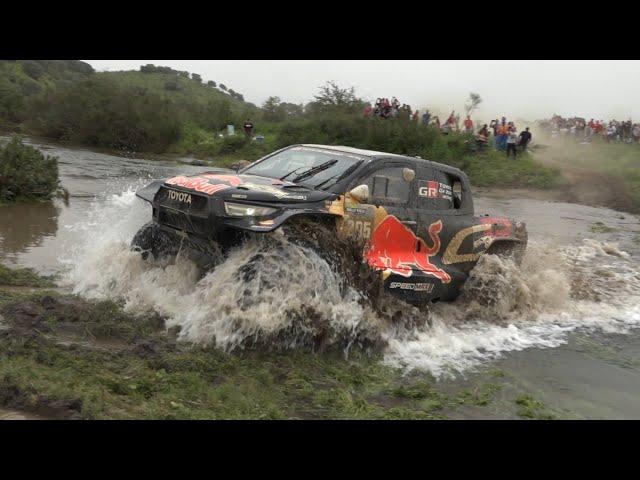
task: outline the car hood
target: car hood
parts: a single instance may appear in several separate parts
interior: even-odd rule
[[[311,189],[302,185],[267,177],[248,174],[238,174],[230,170],[213,170],[193,175],[181,175],[165,180],[163,185],[169,188],[232,200],[250,200],[263,202],[294,203],[305,203],[326,200],[334,194],[327,192]]]

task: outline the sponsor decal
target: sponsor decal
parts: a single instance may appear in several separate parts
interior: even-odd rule
[[[168,196],[170,200],[172,200],[190,204],[192,203],[192,198],[190,194],[176,191],[174,190],[168,190]]]
[[[308,196],[304,195],[288,194],[287,193],[286,198],[290,199],[301,200],[306,201]]]
[[[232,194],[231,196],[232,198],[241,199],[246,199],[248,198],[247,195],[239,194]]]
[[[166,184],[178,186],[210,195],[225,189],[230,188],[230,186],[225,184],[211,184],[207,178],[197,176],[193,177],[177,176],[166,181]]]
[[[383,269],[386,276],[393,273],[406,277],[411,277],[414,269],[439,279],[444,283],[449,283],[452,279],[448,273],[431,263],[430,258],[439,252],[441,245],[439,234],[444,226],[440,220],[431,224],[427,230],[434,245],[428,246],[424,240],[418,237],[397,218],[388,214],[375,229],[371,237],[369,246],[365,252],[365,258],[370,265],[375,268]]]
[[[346,207],[345,210],[348,213],[355,215],[367,215],[368,213],[368,209],[364,208],[354,207]]]
[[[423,181],[419,187],[419,196],[430,198],[440,198],[452,201],[453,197],[452,192],[452,186],[436,181]]]
[[[420,291],[428,293],[432,292],[434,288],[434,283],[414,283],[394,282],[390,282],[389,287],[391,289],[398,289],[407,290]]]
[[[191,177],[181,176],[174,177],[164,182],[169,185],[174,185],[204,193],[208,195],[212,195],[218,192],[229,188],[232,186],[237,186],[242,184],[244,182],[239,177],[232,175],[203,174],[200,176],[195,176]],[[211,183],[211,180],[215,180],[221,183]]]
[[[283,198],[288,197],[289,194],[285,191],[274,186],[270,185],[266,185],[251,183],[244,183],[242,186],[250,190],[255,191],[266,193],[274,196],[279,199]]]
[[[492,217],[481,217],[479,225],[468,227],[457,232],[449,243],[443,255],[443,263],[448,264],[468,262],[473,262],[478,260],[481,253],[490,247],[496,237],[511,237],[513,232],[513,227],[510,221],[506,218]],[[482,233],[480,237],[474,240],[473,245],[474,250],[480,249],[480,252],[460,253],[460,249],[464,240],[469,236],[478,233]]]

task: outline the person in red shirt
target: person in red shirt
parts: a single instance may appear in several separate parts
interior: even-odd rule
[[[473,133],[473,122],[468,114],[464,122],[465,133],[469,133],[467,134]]]
[[[413,113],[412,120],[417,123],[419,120],[419,111],[417,110]]]

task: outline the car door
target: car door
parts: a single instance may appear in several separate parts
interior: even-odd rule
[[[455,175],[428,164],[426,164],[417,170],[417,201],[418,235],[426,246],[427,259],[422,257],[423,277],[434,284],[431,300],[455,298],[467,277],[472,265],[468,263],[448,263],[443,258],[453,239],[458,232],[472,224],[472,215],[468,211],[473,209],[468,185]],[[473,236],[468,236],[461,244],[455,246],[457,256],[467,251],[473,252]]]
[[[357,200],[347,193],[345,197],[344,220],[342,230],[344,235],[366,242],[370,240],[376,228],[386,217],[391,216],[415,234],[417,226],[417,216],[415,198],[415,162],[408,161],[377,162],[350,183],[347,191],[366,185],[369,197],[365,200]]]

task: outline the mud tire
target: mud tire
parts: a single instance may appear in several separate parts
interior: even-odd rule
[[[176,256],[180,247],[179,241],[168,233],[164,231],[157,225],[153,222],[148,222],[135,235],[131,243],[131,249],[141,252],[143,259],[148,259],[150,253],[155,260],[171,256]]]
[[[502,258],[513,260],[517,265],[521,265],[526,249],[526,243],[511,241],[494,242],[486,252],[488,254],[496,255]]]

